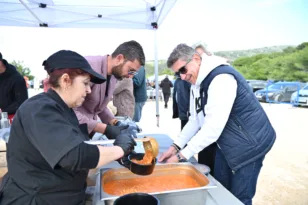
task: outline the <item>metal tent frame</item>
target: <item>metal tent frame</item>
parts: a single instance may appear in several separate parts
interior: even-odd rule
[[[156,95],[157,97],[159,92],[158,87],[158,63],[157,40],[157,31],[167,15],[174,6],[177,0],[105,0],[0,0],[0,26],[36,27],[47,28],[108,28],[131,29],[140,29],[153,30],[154,36],[155,76]],[[159,99],[156,97],[156,108],[157,126],[159,126]]]

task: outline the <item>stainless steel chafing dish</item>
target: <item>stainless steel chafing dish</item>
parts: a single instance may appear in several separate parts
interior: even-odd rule
[[[188,175],[196,180],[200,185],[200,187],[194,188],[174,190],[165,191],[161,192],[149,193],[156,196],[160,201],[162,205],[186,205],[190,204],[199,205],[204,205],[208,194],[206,190],[217,187],[216,183],[210,180],[190,163],[176,163],[172,164],[157,164],[152,174],[148,176],[141,176],[131,173],[127,168],[105,169],[101,169],[97,177],[96,186],[96,190],[93,199],[93,205],[113,205],[114,201],[120,196],[111,195],[104,192],[104,188],[103,183],[112,180],[129,179],[145,177],[162,176],[177,174],[179,174],[179,172],[184,175]]]

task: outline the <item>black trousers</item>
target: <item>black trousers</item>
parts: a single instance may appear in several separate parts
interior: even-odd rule
[[[214,175],[214,171],[215,161],[217,145],[216,143],[213,143],[200,152],[199,151],[198,158],[198,163],[203,164],[204,164],[210,167],[211,170],[210,173],[213,177]]]
[[[165,107],[167,105],[171,94],[169,93],[163,93],[164,100],[165,104]]]

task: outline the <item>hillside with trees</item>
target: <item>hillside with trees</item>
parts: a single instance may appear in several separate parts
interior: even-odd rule
[[[223,57],[227,59],[232,62],[238,58],[243,57],[249,57],[260,54],[263,54],[277,52],[281,52],[288,47],[291,47],[289,46],[272,46],[270,47],[266,47],[251,49],[244,50],[240,50],[222,51],[214,52],[215,55]]]
[[[266,54],[259,54],[254,56],[248,57],[242,57],[235,60],[232,64],[236,69],[244,75],[246,79],[252,79],[269,80],[267,79],[276,80],[295,81],[308,82],[308,42],[306,42],[301,44],[296,47],[289,47],[285,48],[282,52],[277,52]]]
[[[297,81],[308,82],[308,41],[297,46],[277,46],[253,49],[246,50],[230,51],[223,51],[215,52],[215,55],[221,56],[226,58],[230,60],[235,68],[244,75],[246,79],[274,80]],[[158,67],[159,75],[173,75],[173,71],[167,68],[166,64],[166,60],[159,60]],[[146,72],[147,77],[154,75],[154,61],[148,61],[145,66]]]

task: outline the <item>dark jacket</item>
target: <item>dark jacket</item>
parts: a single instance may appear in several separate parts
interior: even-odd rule
[[[256,160],[264,157],[274,144],[276,137],[275,131],[270,122],[265,112],[247,83],[243,76],[233,68],[230,66],[220,66],[211,71],[203,81],[200,86],[201,105],[203,108],[207,101],[207,91],[211,82],[217,75],[225,73],[233,75],[237,82],[237,94],[229,118],[223,131],[217,142],[219,148],[225,157],[230,168],[235,171]]]
[[[173,98],[173,118],[180,118],[180,120],[188,120],[189,113],[189,109],[190,91],[191,84],[185,81],[180,78],[177,78],[175,81],[174,85]]]
[[[143,66],[139,69],[138,73],[133,77],[134,92],[135,102],[145,102],[147,100],[146,83],[145,74],[145,70]]]
[[[11,129],[10,138],[7,147],[7,153],[8,173],[4,176],[0,191],[0,205],[53,205],[57,204],[74,205],[81,205],[85,204],[85,199],[86,180],[89,170],[85,168],[81,169],[60,166],[59,162],[63,158],[73,149],[78,146],[86,140],[90,140],[87,136],[87,128],[82,129],[73,110],[69,108],[57,93],[50,89],[47,93],[41,93],[31,98],[21,105],[16,114]]]
[[[3,112],[8,112],[8,114],[15,114],[17,110],[20,106],[28,97],[28,93],[26,83],[24,79],[18,72],[14,66],[10,64],[5,60],[1,61],[3,62],[6,68],[6,70],[4,73],[0,74],[0,108],[1,108]]]
[[[166,77],[164,80],[163,79],[159,86],[162,88],[162,92],[165,94],[171,94],[171,87],[173,87],[173,85],[171,81]]]

